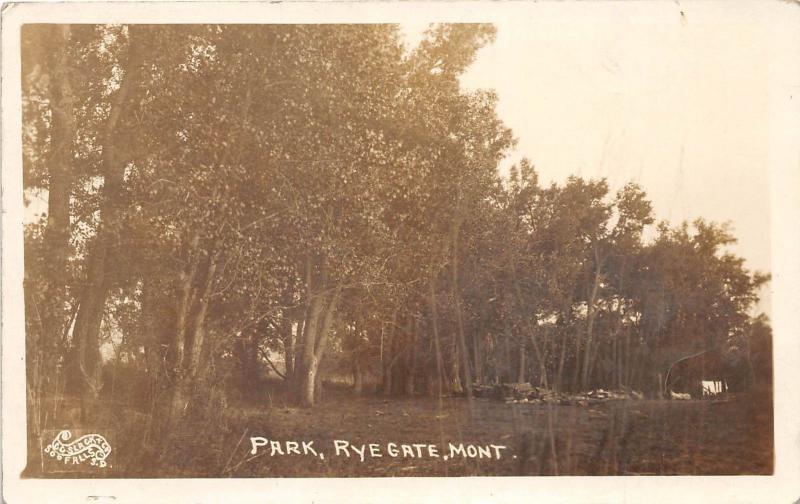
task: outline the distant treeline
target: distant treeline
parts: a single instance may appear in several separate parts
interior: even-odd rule
[[[719,354],[744,387],[771,374],[768,321],[749,317],[766,276],[746,270],[742,259],[725,252],[734,238],[726,227],[702,221],[676,227],[657,223],[643,189],[631,183],[613,194],[605,181],[572,177],[562,184],[542,185],[531,162],[523,161],[502,178],[497,165],[515,144],[512,133],[497,116],[492,91],[465,92],[458,79],[495,32],[487,25],[433,26],[418,47],[407,50],[395,25],[112,25],[26,25],[23,29],[24,184],[28,200],[46,200],[46,215],[25,227],[25,288],[30,425],[44,426],[43,396],[60,393],[81,396],[86,415],[107,384],[103,364],[126,368],[147,387],[146,403],[163,426],[222,385],[248,391],[258,386],[264,367],[271,365],[286,380],[296,403],[313,406],[326,373],[349,374],[357,392],[369,381],[386,395],[469,393],[474,383],[527,382],[558,390],[628,387],[655,392],[674,361],[703,350]]]

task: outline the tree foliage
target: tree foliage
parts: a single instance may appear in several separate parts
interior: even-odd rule
[[[606,181],[571,177],[562,184],[542,185],[531,162],[524,160],[504,179],[497,168],[515,141],[494,110],[498,98],[490,91],[466,92],[458,79],[495,33],[490,25],[437,25],[415,49],[405,48],[395,25],[155,26],[26,26],[23,35],[24,181],[28,199],[47,198],[47,215],[26,227],[26,305],[29,357],[41,351],[40,367],[89,404],[105,389],[101,368],[112,343],[119,358],[140,368],[165,423],[180,415],[197,396],[232,373],[244,394],[253,390],[267,365],[285,379],[295,401],[310,407],[319,397],[322,374],[349,373],[359,393],[368,380],[385,394],[470,392],[474,382],[529,381],[556,388],[632,387],[654,391],[673,360],[701,349],[740,352],[757,368],[766,365],[768,322],[749,317],[766,276],[746,270],[743,260],[726,251],[734,239],[728,228],[701,220],[675,227],[659,223],[653,240],[643,238],[656,220],[643,188],[630,183],[612,195]]]

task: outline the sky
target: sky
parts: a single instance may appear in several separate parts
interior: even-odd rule
[[[465,89],[494,89],[499,97],[498,114],[513,131],[519,144],[502,166],[503,171],[523,156],[532,161],[543,183],[562,182],[570,175],[607,179],[613,192],[630,180],[640,184],[651,199],[657,217],[675,224],[700,217],[717,222],[729,222],[739,242],[730,249],[746,259],[747,268],[766,272],[770,270],[769,120],[767,39],[763,26],[743,15],[715,16],[670,4],[665,12],[611,16],[508,16],[498,22],[496,42],[482,49],[461,82]],[[419,40],[424,25],[403,25],[409,44]],[[761,309],[768,310],[770,302],[768,289],[763,289]]]

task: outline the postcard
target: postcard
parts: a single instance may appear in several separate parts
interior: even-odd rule
[[[800,497],[798,290],[800,191],[800,8],[781,2],[230,2],[9,3],[3,7],[2,111],[2,371],[3,493],[7,502],[674,502],[793,502]]]

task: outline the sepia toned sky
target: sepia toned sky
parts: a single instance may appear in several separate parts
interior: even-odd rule
[[[651,199],[658,218],[675,223],[700,217],[719,222],[730,222],[739,241],[732,250],[745,258],[750,269],[770,271],[768,138],[769,132],[767,42],[763,27],[742,12],[725,15],[694,10],[685,5],[663,2],[665,9],[638,12],[624,9],[617,15],[599,16],[587,9],[584,15],[520,17],[497,22],[497,41],[482,50],[461,83],[465,88],[494,88],[499,96],[498,113],[516,135],[519,144],[504,168],[525,155],[535,164],[543,183],[562,182],[571,174],[592,178],[607,177],[613,191],[632,179],[642,185]],[[405,26],[407,37],[412,43],[425,26]],[[768,292],[763,292],[762,310],[769,307]]]

